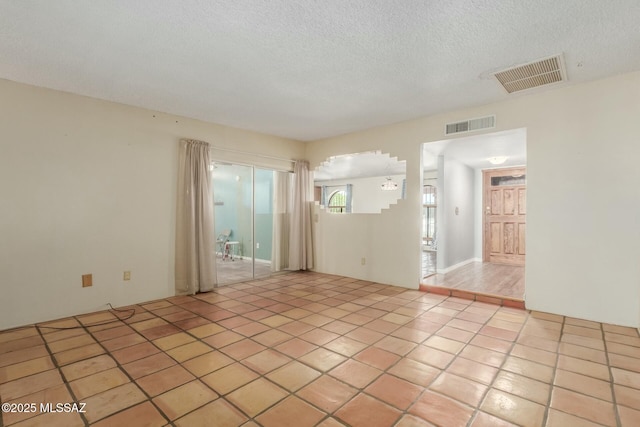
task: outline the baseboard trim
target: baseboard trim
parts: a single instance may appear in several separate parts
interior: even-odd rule
[[[438,275],[439,274],[445,274],[464,266],[470,263],[475,262],[482,262],[482,258],[471,258],[446,268],[437,270]]]

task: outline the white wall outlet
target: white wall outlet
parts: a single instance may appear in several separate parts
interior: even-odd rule
[[[367,258],[363,257],[361,259],[361,265],[366,265],[366,259]]]
[[[260,243],[256,243],[256,249],[259,249],[260,247]]]
[[[124,281],[129,281],[131,278],[131,271],[124,271],[123,278]]]

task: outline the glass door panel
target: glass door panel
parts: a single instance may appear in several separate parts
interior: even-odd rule
[[[274,196],[273,192],[274,184],[274,171],[256,168],[254,174],[254,186],[255,190],[254,205],[255,207],[254,220],[255,243],[254,277],[262,277],[270,275],[271,271],[272,248],[273,242],[273,206]]]
[[[248,166],[214,163],[214,168],[212,172],[214,193],[216,246],[216,261],[218,281],[220,285],[253,279],[253,168]]]

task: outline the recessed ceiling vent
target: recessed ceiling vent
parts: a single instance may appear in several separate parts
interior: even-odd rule
[[[491,128],[495,127],[495,115],[490,116],[481,117],[453,123],[446,124],[445,133],[447,135],[470,132],[483,129]]]
[[[494,74],[494,75],[508,93],[517,92],[554,83],[566,81],[566,74],[562,57],[556,56],[504,70]]]

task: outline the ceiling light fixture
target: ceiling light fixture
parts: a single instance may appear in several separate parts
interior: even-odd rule
[[[397,190],[398,188],[398,184],[393,181],[392,181],[391,177],[387,177],[385,182],[381,185],[381,190],[386,191],[390,191]]]
[[[494,156],[496,157],[491,157],[487,159],[491,164],[495,165],[499,165],[505,163],[508,158],[507,156]]]

